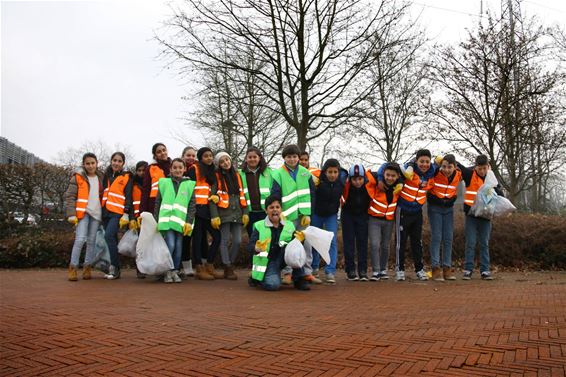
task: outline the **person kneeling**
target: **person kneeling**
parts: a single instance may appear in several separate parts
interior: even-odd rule
[[[281,271],[285,266],[284,256],[285,252],[285,246],[294,238],[304,241],[304,235],[300,232],[296,232],[293,222],[282,219],[281,198],[272,195],[265,199],[265,205],[267,216],[264,220],[257,221],[253,226],[253,231],[248,246],[248,250],[253,256],[253,264],[251,276],[248,282],[250,286],[260,286],[266,290],[271,291],[275,291],[279,289],[281,284]],[[301,290],[310,290],[307,282],[304,278],[305,274],[303,268],[294,268],[292,272],[292,278],[295,288]]]

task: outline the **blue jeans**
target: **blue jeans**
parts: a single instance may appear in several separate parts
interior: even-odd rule
[[[86,242],[86,251],[84,265],[89,265],[94,257],[94,244],[95,246],[96,235],[100,222],[92,217],[87,212],[85,215],[78,223],[75,230],[75,240],[72,249],[70,264],[75,267],[78,267],[80,259],[81,252],[84,245]]]
[[[181,260],[183,245],[183,234],[173,230],[168,230],[163,233],[165,241],[172,257],[175,270],[179,270],[181,265]]]
[[[118,251],[118,241],[119,221],[122,215],[113,213],[111,213],[103,218],[103,224],[105,232],[105,239],[107,243],[109,250],[111,261],[111,265],[117,267],[115,268],[120,268],[120,263]]]
[[[431,243],[430,247],[431,259],[431,264],[432,268],[439,267],[441,266],[440,249],[442,243],[443,252],[442,261],[442,267],[452,267],[452,254],[453,232],[453,219],[454,207],[442,207],[429,204],[428,207],[428,214],[431,231]]]
[[[489,241],[491,228],[491,221],[486,219],[473,217],[466,215],[465,218],[465,260],[464,269],[468,271],[473,271],[476,244],[479,243],[480,253],[480,272],[489,272],[490,270]]]
[[[285,267],[284,256],[284,250],[282,250],[277,257],[269,259],[263,281],[260,284],[263,289],[270,291],[276,291],[280,288],[281,282],[281,270]],[[292,271],[292,278],[294,282],[298,281],[300,279],[305,275],[304,268],[293,268]]]
[[[337,252],[337,245],[336,236],[338,227],[337,214],[332,215],[324,217],[313,214],[311,221],[311,225],[332,232],[334,236],[331,243],[329,251],[330,257],[330,263],[326,265],[325,270],[325,274],[336,274]],[[320,265],[320,254],[313,248],[313,257],[312,266],[313,270],[318,269]]]

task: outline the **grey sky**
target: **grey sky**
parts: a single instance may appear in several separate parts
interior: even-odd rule
[[[88,139],[101,139],[112,145],[117,142],[128,146],[137,159],[150,159],[150,149],[153,142],[161,141],[168,145],[171,155],[179,155],[184,145],[173,138],[170,134],[181,131],[199,147],[202,142],[201,136],[187,129],[182,118],[190,106],[180,98],[188,94],[190,88],[172,72],[163,69],[163,62],[156,59],[160,49],[152,39],[153,33],[170,12],[166,1],[125,1],[1,2],[1,135],[42,158],[53,162],[58,153],[70,146],[78,146]],[[480,8],[480,0],[419,0],[414,3],[414,14],[421,12],[421,22],[427,29],[430,36],[438,41],[456,41],[465,35],[465,28],[473,26]],[[566,17],[566,1],[560,0],[525,1],[523,5],[528,14],[536,14],[547,24],[562,22]],[[499,1],[484,0],[484,7],[499,8]]]

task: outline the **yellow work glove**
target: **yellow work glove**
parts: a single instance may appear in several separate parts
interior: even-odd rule
[[[312,174],[313,184],[314,182],[315,186],[318,186],[320,183],[320,179],[317,177],[313,175]]]
[[[443,160],[443,157],[441,156],[436,156],[434,159],[435,164],[439,166],[440,166]]]
[[[75,226],[77,226],[78,222],[78,218],[75,216],[71,216],[69,217],[68,217],[67,221],[71,224]]]
[[[414,173],[414,171],[412,166],[409,166],[403,173],[406,179],[411,180],[412,180]]]
[[[304,216],[301,218],[300,225],[303,227],[308,227],[310,225],[311,221],[310,217],[308,216]]]
[[[271,240],[269,237],[268,239],[267,239],[263,241],[258,240],[255,245],[255,249],[257,253],[265,251],[267,251],[267,247]]]
[[[192,225],[188,223],[185,223],[183,226],[183,235],[185,236],[187,236],[191,233],[192,229]]]
[[[139,227],[138,222],[135,220],[131,220],[129,223],[128,228],[133,231],[138,229]]]
[[[216,217],[211,219],[211,225],[213,229],[219,230],[220,228],[221,223],[221,219],[218,217]]]
[[[249,222],[249,216],[245,214],[242,217],[243,226],[246,227],[247,227],[247,226]]]
[[[137,219],[137,222],[138,228],[141,228],[142,220],[141,216],[140,215]]]
[[[395,195],[401,192],[403,188],[403,184],[399,183],[394,187],[393,193],[395,194]]]
[[[209,201],[211,201],[215,204],[217,204],[218,203],[220,199],[219,196],[215,195],[211,195],[209,198]]]
[[[129,215],[125,214],[123,214],[119,221],[119,227],[122,229],[126,227],[129,223]]]
[[[301,231],[295,231],[294,235],[295,239],[296,239],[301,242],[304,242],[305,238],[304,233]]]

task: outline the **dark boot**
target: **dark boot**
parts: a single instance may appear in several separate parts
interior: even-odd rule
[[[224,278],[230,280],[237,280],[238,278],[236,274],[234,272],[234,267],[231,265],[229,265],[224,267]]]

